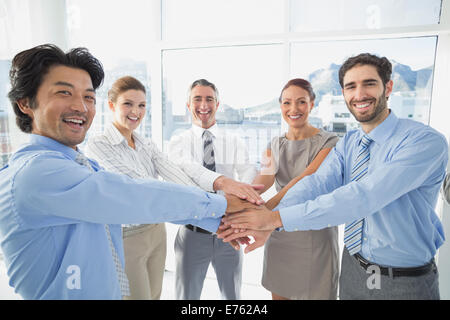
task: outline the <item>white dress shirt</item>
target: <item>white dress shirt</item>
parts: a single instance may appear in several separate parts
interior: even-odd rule
[[[247,148],[241,138],[225,129],[221,129],[215,124],[208,129],[213,135],[213,143],[216,168],[216,172],[206,170],[203,166],[203,141],[202,136],[205,129],[195,125],[178,135],[173,136],[170,141],[169,148],[169,159],[180,166],[188,176],[190,176],[194,182],[200,185],[204,185],[211,183],[218,177],[222,175],[246,183],[251,183],[257,174],[256,166],[249,163],[249,157]],[[212,190],[212,184],[208,187]]]

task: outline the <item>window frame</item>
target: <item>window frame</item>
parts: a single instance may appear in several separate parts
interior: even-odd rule
[[[192,49],[256,45],[282,44],[284,48],[283,72],[285,81],[289,81],[290,65],[290,47],[292,43],[301,42],[318,42],[352,40],[365,40],[411,38],[430,36],[436,36],[438,40],[438,45],[436,49],[435,71],[447,65],[445,54],[440,52],[447,50],[447,45],[440,45],[440,39],[450,37],[450,0],[442,0],[440,24],[428,25],[374,29],[341,30],[335,31],[290,32],[290,0],[283,0],[284,12],[284,32],[280,34],[234,37],[214,38],[182,41],[178,40],[162,40],[162,0],[160,0],[161,23],[159,32],[160,36],[160,41],[156,43],[149,65],[152,66],[150,74],[152,81],[151,85],[152,125],[152,138],[159,148],[163,147],[162,81],[163,77],[162,62],[162,57],[165,50]],[[437,100],[444,104],[443,98],[444,92],[434,93],[440,87],[435,85],[437,79],[447,77],[439,72],[437,74],[433,73],[433,87],[429,123],[431,127],[440,120],[432,115],[440,113],[433,110],[437,103]],[[439,129],[444,129],[444,133],[449,137],[450,131],[439,124]],[[282,120],[282,130],[286,130],[287,126]]]

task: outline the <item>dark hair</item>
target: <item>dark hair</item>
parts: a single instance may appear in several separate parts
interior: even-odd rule
[[[282,95],[284,91],[285,90],[289,87],[292,86],[296,86],[301,88],[308,92],[311,101],[314,101],[316,97],[311,85],[307,80],[299,78],[295,78],[288,81],[281,91],[279,98],[279,102],[281,103],[282,99]]]
[[[98,88],[102,83],[104,78],[104,73],[102,65],[99,60],[92,56],[86,48],[75,48],[66,53],[56,46],[52,44],[45,44],[20,52],[14,57],[9,75],[11,84],[11,89],[7,95],[10,100],[16,115],[16,123],[23,132],[28,133],[32,132],[32,119],[21,111],[17,103],[18,99],[29,98],[30,108],[36,108],[36,97],[38,89],[42,83],[44,77],[52,66],[61,65],[81,69],[87,71],[90,76],[94,90]]]
[[[191,92],[194,87],[199,86],[203,86],[210,87],[214,90],[217,103],[219,100],[219,93],[217,87],[212,83],[205,79],[201,79],[194,81],[190,86],[188,90],[188,103],[189,101]]]
[[[347,71],[357,65],[370,65],[374,66],[377,70],[378,74],[382,80],[384,86],[391,79],[392,69],[392,65],[386,57],[379,57],[375,55],[368,53],[364,53],[348,58],[339,69],[339,82],[342,89],[343,87],[343,79]]]
[[[129,76],[125,76],[116,80],[111,87],[111,88],[108,92],[108,100],[114,102],[116,102],[119,95],[129,90],[136,90],[143,91],[145,95],[146,91],[144,85],[138,80],[136,78]]]

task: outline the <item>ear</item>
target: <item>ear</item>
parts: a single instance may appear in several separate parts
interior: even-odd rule
[[[310,110],[309,109],[310,113],[313,108],[314,108],[315,104],[313,100],[311,103]]]
[[[390,80],[386,83],[385,88],[385,94],[386,98],[388,98],[392,92],[393,88],[393,82],[394,81]]]
[[[113,102],[112,101],[108,101],[109,109],[113,112],[115,112],[115,107]]]
[[[34,114],[32,108],[31,110],[29,98],[23,98],[16,101],[20,111],[29,116],[33,119]]]

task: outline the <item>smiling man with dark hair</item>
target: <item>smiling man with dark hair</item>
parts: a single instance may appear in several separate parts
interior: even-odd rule
[[[251,246],[251,250],[263,244],[268,234],[278,227],[283,227],[285,231],[315,230],[346,223],[344,235],[345,248],[343,252],[339,291],[339,299],[439,299],[438,271],[433,258],[445,239],[441,222],[435,212],[438,193],[443,180],[448,159],[448,146],[445,137],[432,128],[421,123],[407,119],[400,119],[387,107],[387,100],[393,89],[393,82],[390,78],[392,66],[387,59],[370,54],[362,54],[350,58],[343,64],[339,72],[343,95],[348,108],[360,124],[362,129],[349,131],[338,143],[315,173],[301,180],[287,192],[277,208],[273,212],[264,208],[233,214],[224,218],[225,224],[237,228],[268,230],[237,232],[229,230],[220,235],[228,240],[245,235],[254,235],[257,241]],[[370,284],[373,271],[379,277],[375,285]]]
[[[17,123],[23,131],[30,134],[30,141],[15,152],[5,167],[0,170],[0,241],[12,287],[25,299],[120,299],[125,295],[129,295],[127,278],[123,270],[124,263],[121,224],[154,223],[169,221],[177,223],[198,225],[207,230],[215,232],[225,211],[240,207],[244,201],[232,196],[222,196],[205,192],[195,187],[190,187],[154,180],[134,180],[128,177],[104,171],[96,162],[85,157],[77,146],[83,141],[95,115],[95,91],[103,81],[103,69],[100,62],[85,49],[77,48],[65,53],[53,45],[43,45],[19,53],[13,60],[10,74],[11,86],[9,97],[17,117]]]

